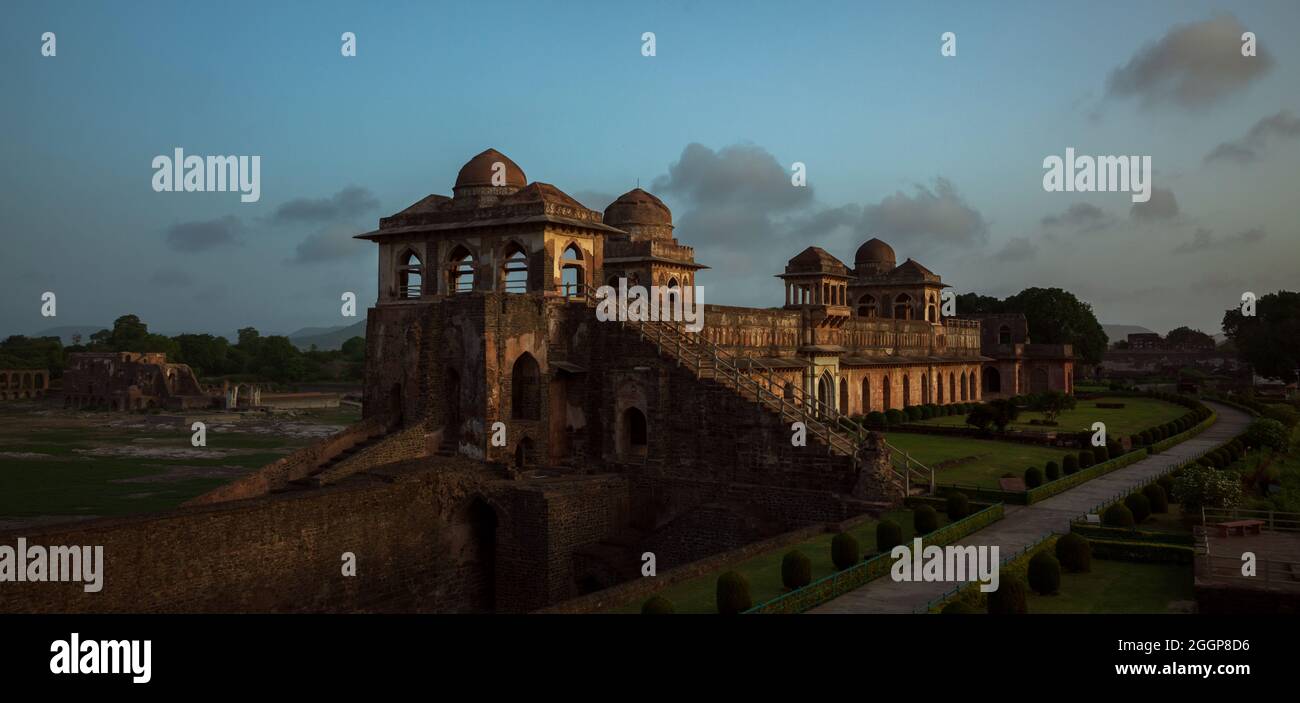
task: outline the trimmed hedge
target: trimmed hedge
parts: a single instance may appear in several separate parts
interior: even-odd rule
[[[787,588],[792,590],[808,585],[811,581],[812,567],[810,558],[798,550],[792,550],[784,555],[781,568],[783,585]]]
[[[1068,476],[1077,473],[1079,466],[1077,457],[1073,454],[1067,454],[1063,460],[1063,473]]]
[[[1056,556],[1062,566],[1069,571],[1077,573],[1089,572],[1091,561],[1091,548],[1088,540],[1073,531],[1064,535],[1057,541],[1055,549]]]
[[[1043,476],[1042,472],[1039,468],[1030,466],[1024,473],[1024,482],[1027,488],[1031,489],[1039,487],[1043,484]]]
[[[1036,554],[1029,562],[1027,575],[1029,584],[1033,590],[1041,595],[1054,595],[1059,591],[1061,576],[1061,566],[1057,559],[1050,553],[1045,550]]]
[[[750,594],[748,582],[743,575],[734,571],[729,571],[719,576],[716,588],[716,605],[718,613],[726,615],[742,613],[752,607],[752,600]]]
[[[936,530],[938,526],[938,518],[937,511],[929,505],[923,504],[913,508],[914,533],[918,536],[923,536]]]
[[[987,599],[987,612],[992,615],[1021,614],[1027,613],[1025,584],[1017,577],[999,576],[999,589],[989,593]]]
[[[1056,461],[1049,461],[1045,464],[1044,471],[1045,477],[1047,481],[1056,481],[1060,476],[1060,468]]]
[[[1164,563],[1189,564],[1194,561],[1195,549],[1191,546],[1121,540],[1091,540],[1093,555],[1097,558],[1102,559],[1143,563]]]
[[[641,609],[641,614],[675,614],[675,608],[671,601],[661,596],[656,595],[645,601]]]
[[[969,499],[964,493],[958,492],[953,492],[948,496],[946,504],[946,513],[950,521],[958,520],[967,516],[970,511],[970,503]]]
[[[832,562],[838,570],[844,570],[858,563],[861,557],[860,546],[856,538],[844,531],[835,535],[831,543]]]
[[[1130,509],[1125,505],[1121,503],[1115,503],[1107,508],[1103,513],[1102,518],[1102,524],[1109,527],[1118,527],[1131,528],[1135,526],[1134,516]]]
[[[1164,514],[1168,513],[1168,502],[1167,495],[1162,486],[1157,483],[1152,483],[1141,490],[1149,503],[1151,514]]]

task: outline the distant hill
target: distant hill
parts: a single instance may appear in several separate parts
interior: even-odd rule
[[[344,342],[353,337],[365,337],[366,325],[365,318],[352,325],[327,328],[305,328],[289,336],[290,342],[300,349],[309,350],[314,344],[318,350],[327,351],[340,349]],[[305,332],[310,332],[310,334],[301,334]]]
[[[1119,341],[1126,340],[1129,334],[1146,333],[1153,333],[1153,331],[1145,327],[1136,325],[1102,324],[1103,330],[1107,336],[1111,345]]]

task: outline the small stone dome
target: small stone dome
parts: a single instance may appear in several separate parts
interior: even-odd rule
[[[866,242],[857,250],[855,258],[855,265],[871,263],[880,264],[887,264],[892,268],[896,262],[896,256],[894,250],[886,243],[877,238],[872,238]]]
[[[604,223],[614,227],[622,227],[626,225],[672,225],[671,210],[656,196],[639,188],[635,188],[619,197],[604,210]]]
[[[459,171],[454,188],[475,187],[489,187],[499,185],[521,188],[527,185],[527,179],[521,168],[513,161],[495,149],[488,149],[471,158]],[[493,177],[497,170],[495,164],[504,164],[505,184],[493,183]]]

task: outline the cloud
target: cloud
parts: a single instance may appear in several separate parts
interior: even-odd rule
[[[238,217],[229,215],[215,220],[185,222],[171,226],[166,233],[166,242],[174,250],[187,253],[201,252],[225,246],[232,246],[238,244],[237,234],[242,230],[242,224]]]
[[[273,224],[310,223],[328,223],[349,221],[362,214],[378,208],[379,201],[368,188],[356,186],[349,186],[327,198],[312,199],[304,198],[294,199],[280,205],[270,218]]]
[[[1217,249],[1230,249],[1248,246],[1262,241],[1266,236],[1266,232],[1261,228],[1256,227],[1228,237],[1216,238],[1209,229],[1198,228],[1190,241],[1178,245],[1172,251],[1176,254],[1184,254]]]
[[[1008,241],[995,255],[996,259],[1006,262],[1021,262],[1031,260],[1037,256],[1038,246],[1027,238],[1017,237]]]
[[[683,151],[678,161],[670,165],[668,173],[655,179],[652,186],[656,194],[680,197],[690,204],[705,207],[741,206],[758,208],[765,212],[787,211],[806,207],[814,202],[811,187],[797,187],[791,184],[791,173],[763,148],[752,144],[741,144],[724,147],[716,152],[698,143],[691,143]]]
[[[1112,70],[1107,83],[1107,96],[1115,98],[1137,97],[1144,108],[1167,105],[1190,109],[1206,107],[1243,88],[1270,70],[1275,61],[1262,45],[1257,46],[1257,55],[1252,57],[1241,56],[1242,35],[1247,29],[1233,16],[1223,16],[1201,22],[1173,27],[1163,38],[1142,48],[1125,65]]]
[[[1146,203],[1139,202],[1133,204],[1130,213],[1132,218],[1145,221],[1168,220],[1176,218],[1179,213],[1179,207],[1176,198],[1171,190],[1153,187],[1150,198]]]
[[[1284,109],[1273,115],[1261,119],[1242,137],[1237,140],[1221,143],[1203,158],[1206,163],[1218,161],[1229,161],[1243,164],[1255,161],[1271,139],[1283,139],[1300,138],[1300,119],[1288,110]]]
[[[1099,207],[1086,203],[1075,203],[1070,206],[1062,214],[1045,216],[1041,221],[1044,226],[1055,227],[1093,227],[1103,224],[1108,218],[1107,214]]]
[[[149,279],[150,284],[157,287],[166,288],[179,288],[191,286],[193,283],[193,278],[189,273],[175,269],[159,269]]]
[[[937,177],[933,189],[918,184],[912,196],[899,192],[886,197],[876,204],[864,208],[862,222],[867,232],[886,241],[905,242],[920,249],[951,246],[956,247],[969,247],[982,244],[988,240],[988,226],[983,216],[962,199],[951,182],[944,178]]]
[[[603,191],[587,190],[579,190],[571,193],[572,197],[580,203],[591,209],[603,212],[618,196]]]
[[[366,253],[374,245],[369,242],[353,239],[354,229],[344,225],[335,225],[308,236],[297,245],[295,256],[284,263],[291,264],[310,264],[325,263],[350,259]]]

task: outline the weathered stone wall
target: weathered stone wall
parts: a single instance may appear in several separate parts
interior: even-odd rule
[[[340,612],[374,610],[449,612],[479,609],[483,579],[473,543],[465,558],[465,540],[454,541],[456,507],[490,489],[479,466],[444,464],[393,471],[388,481],[365,479],[336,487],[264,497],[246,501],[178,509],[161,515],[97,520],[26,532],[0,534],[0,544],[14,546],[21,535],[32,545],[103,545],[106,578],[101,593],[85,593],[80,583],[7,583],[0,587],[0,612]],[[356,577],[342,575],[343,553],[356,555]]]

